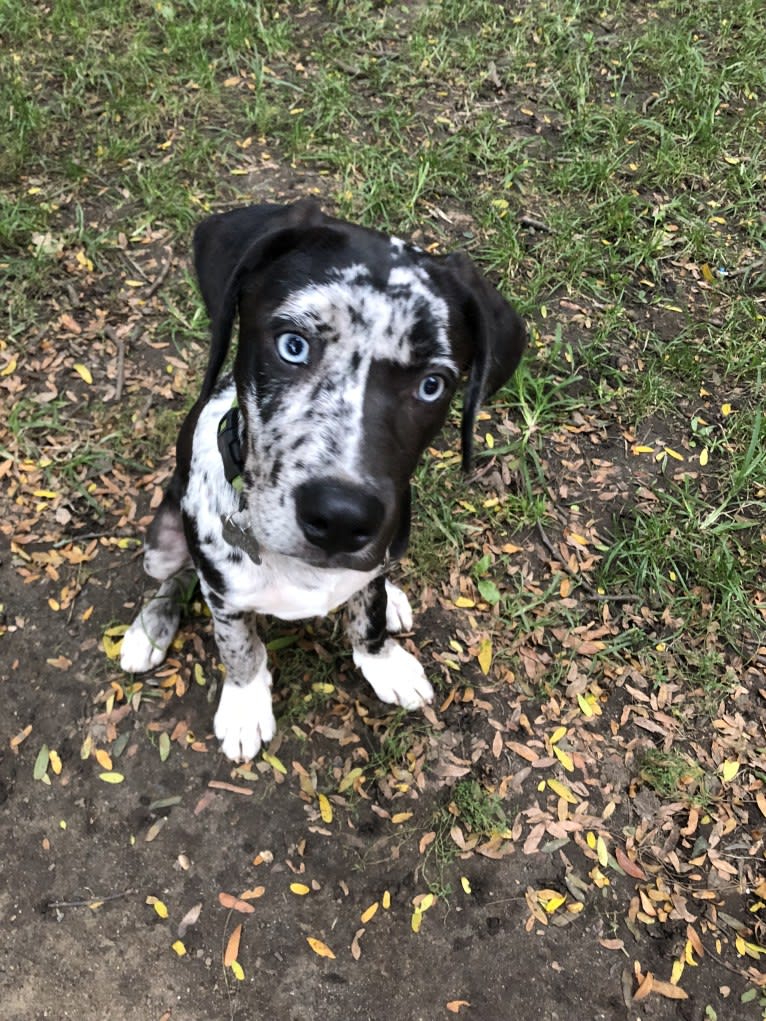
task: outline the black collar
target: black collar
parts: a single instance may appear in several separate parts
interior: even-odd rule
[[[219,422],[217,439],[219,451],[223,461],[225,476],[234,489],[240,492],[243,487],[242,469],[243,465],[240,436],[240,416],[237,398]]]

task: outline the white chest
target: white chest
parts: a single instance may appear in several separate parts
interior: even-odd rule
[[[265,553],[261,565],[255,565],[247,556],[239,563],[227,566],[225,601],[228,610],[269,614],[284,620],[294,620],[323,616],[347,602],[350,597],[368,584],[380,571],[361,572],[343,569],[318,569],[279,554]]]

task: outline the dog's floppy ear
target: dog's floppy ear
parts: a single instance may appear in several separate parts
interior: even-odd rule
[[[512,375],[519,363],[526,345],[526,328],[522,319],[514,309],[478,270],[470,258],[463,253],[455,253],[446,257],[445,261],[462,286],[462,311],[472,343],[468,380],[464,396],[461,432],[462,440],[463,468],[467,471],[471,464],[473,427],[480,403],[502,386]]]
[[[211,345],[208,364],[199,400],[204,401],[211,393],[227,355],[236,311],[240,280],[244,273],[253,271],[270,259],[275,259],[300,243],[306,229],[326,223],[326,218],[314,199],[306,199],[289,206],[271,205],[250,206],[211,216],[198,225],[194,235],[194,260],[201,293],[211,322]]]

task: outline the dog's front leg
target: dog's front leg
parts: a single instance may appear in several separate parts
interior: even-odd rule
[[[271,698],[271,676],[267,666],[267,652],[256,632],[254,613],[232,613],[211,607],[218,650],[226,672],[218,707],[214,720],[214,732],[222,744],[222,750],[228,758],[237,761],[247,761],[257,754],[262,744],[267,744],[274,736],[276,727]]]
[[[419,661],[389,636],[390,631],[409,630],[412,623],[412,614],[406,595],[380,575],[348,601],[348,631],[352,646],[354,662],[382,701],[399,705],[408,710],[418,709],[433,699],[433,690]]]

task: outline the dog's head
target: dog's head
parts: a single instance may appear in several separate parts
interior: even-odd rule
[[[310,201],[290,206],[260,205],[208,218],[195,233],[195,260],[200,286],[212,323],[212,345],[201,401],[211,395],[227,353],[235,317],[239,314],[239,336],[234,373],[243,420],[242,473],[252,532],[262,547],[320,566],[367,570],[406,549],[409,524],[409,479],[422,452],[442,425],[462,374],[467,373],[462,432],[464,464],[469,465],[472,428],[479,402],[503,384],[517,367],[526,342],[522,320],[465,255],[435,257],[387,235],[327,217]]]

